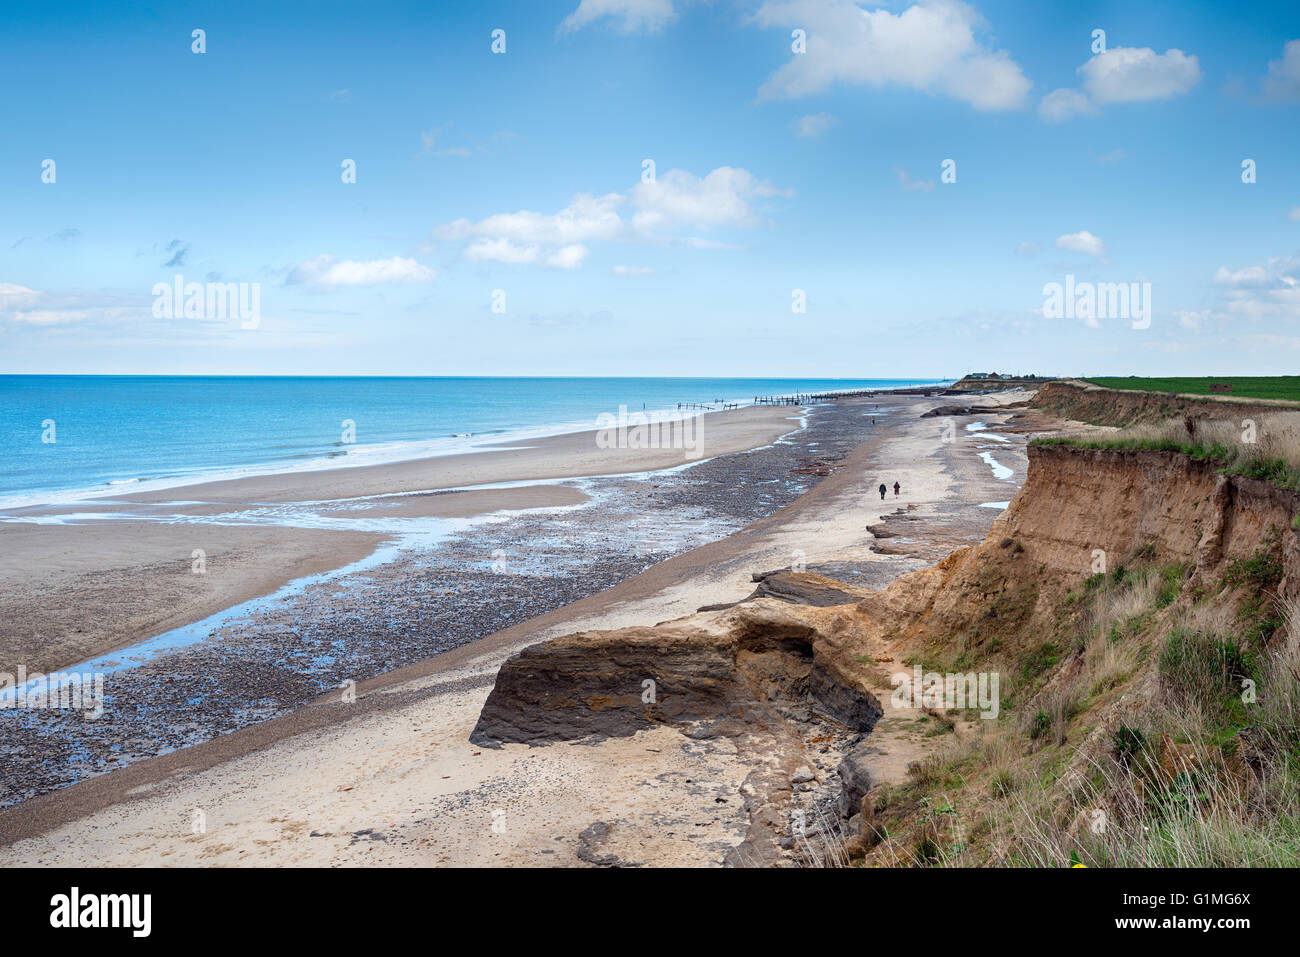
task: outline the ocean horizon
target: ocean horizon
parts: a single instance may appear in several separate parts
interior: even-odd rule
[[[0,507],[11,508],[269,473],[374,464],[469,451],[491,444],[596,428],[599,415],[628,411],[674,413],[679,403],[748,405],[758,396],[946,384],[952,379],[712,378],[645,377],[486,377],[122,375],[1,375],[0,380],[0,429],[10,450],[0,482]]]

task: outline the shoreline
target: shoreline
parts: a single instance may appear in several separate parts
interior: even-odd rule
[[[491,847],[491,833],[475,824],[486,800],[512,794],[527,804],[521,826],[538,814],[536,840],[547,842],[611,802],[644,808],[617,770],[621,766],[646,770],[646,755],[676,753],[675,735],[652,747],[648,741],[603,742],[592,749],[505,749],[500,754],[475,757],[466,740],[500,661],[526,644],[575,630],[650,623],[692,612],[701,604],[743,598],[752,588],[749,572],[788,564],[791,547],[805,547],[809,569],[861,574],[864,587],[880,587],[901,572],[928,565],[957,547],[978,541],[997,514],[982,503],[1009,497],[1015,485],[996,478],[978,456],[979,438],[944,447],[933,434],[936,425],[913,417],[928,405],[912,400],[796,501],[718,541],[674,557],[601,592],[429,659],[358,683],[356,703],[344,704],[332,693],[284,716],[15,805],[0,814],[0,844],[62,828],[58,833],[14,847],[15,859],[28,863],[76,860],[75,842],[98,835],[86,852],[129,863],[237,864],[242,863],[579,863],[568,846],[541,860],[533,852]],[[920,507],[926,536],[902,551],[876,547],[863,526],[891,514],[897,503],[875,501],[874,480],[882,464],[903,481],[905,503]],[[178,801],[209,808],[251,856],[240,856],[234,843],[174,832],[168,821]],[[413,814],[432,805],[443,808],[411,848],[406,841],[358,846],[347,835],[381,820],[409,834]],[[272,792],[232,804],[220,795],[252,778],[261,780],[272,766],[284,780]],[[369,771],[339,767],[316,781],[306,768],[339,763],[365,756]],[[568,775],[598,772],[601,779],[564,797]],[[1023,449],[1017,444],[1003,453],[1023,479]],[[593,763],[578,771],[565,754],[591,750]],[[306,830],[318,828],[323,838],[307,841]],[[93,821],[63,823],[92,813]],[[301,810],[293,811],[286,787]],[[534,779],[545,768],[546,785]]]
[[[178,501],[178,490],[266,479],[287,479],[322,472],[343,472],[355,469],[377,469],[455,457],[467,457],[569,437],[594,435],[596,431],[589,422],[569,421],[454,434],[428,439],[382,442],[357,446],[354,450],[313,454],[296,466],[286,461],[256,465],[214,466],[190,476],[157,476],[149,478],[115,479],[89,487],[0,496],[0,518],[52,509],[68,509],[77,504],[125,501]],[[699,412],[686,408],[645,409],[627,414],[646,416],[658,423],[758,409],[783,408],[742,401],[737,408]],[[874,390],[882,394],[926,387],[930,383],[904,383]],[[401,446],[398,457],[384,457],[384,451]],[[437,443],[450,443],[468,439],[448,448],[437,448]],[[348,456],[356,456],[359,460],[349,464]],[[808,393],[812,398],[824,393]]]
[[[183,487],[180,501],[190,503],[197,491],[209,497],[201,504],[177,504],[166,491],[119,498],[119,503],[0,512],[0,569],[0,620],[8,625],[0,646],[0,672],[15,673],[20,663],[31,673],[68,667],[202,621],[248,601],[272,594],[298,580],[350,565],[403,533],[447,529],[491,515],[587,504],[588,493],[559,482],[604,474],[643,474],[728,454],[762,448],[799,429],[788,407],[720,412],[704,438],[706,456],[683,463],[680,449],[600,450],[593,431],[547,437],[525,448],[498,448],[490,461],[478,453],[317,472],[311,487],[293,487],[297,472]],[[194,574],[196,552],[202,552],[204,571]],[[93,622],[84,620],[88,606],[101,609]]]
[[[471,450],[357,465],[271,471],[236,477],[194,481],[151,490],[127,491],[128,485],[95,492],[89,496],[50,503],[0,507],[0,519],[24,519],[68,512],[101,511],[144,505],[220,504],[329,501],[454,490],[463,491],[477,486],[636,473],[689,464],[717,456],[757,448],[797,430],[798,426],[776,427],[797,415],[798,406],[748,406],[732,410],[707,412],[697,416],[701,449],[663,448],[601,448],[596,444],[600,429],[550,433],[521,440],[488,443]]]
[[[8,623],[0,653],[0,671],[31,676],[81,665],[104,678],[107,721],[84,721],[76,711],[0,711],[9,742],[0,802],[7,805],[285,714],[342,682],[361,681],[437,654],[605,589],[671,556],[726,534],[797,495],[811,480],[799,472],[799,409],[782,408],[720,415],[731,427],[715,429],[705,451],[725,453],[681,463],[675,450],[597,450],[606,476],[582,476],[589,469],[564,457],[565,447],[504,451],[495,468],[522,454],[579,477],[349,501],[235,505],[182,517],[168,504],[140,506],[131,516],[76,516],[77,524],[0,523],[0,618]],[[191,556],[204,550],[205,574],[193,574]],[[102,609],[95,619],[84,618],[85,607]],[[638,465],[666,466],[653,471],[628,471]]]

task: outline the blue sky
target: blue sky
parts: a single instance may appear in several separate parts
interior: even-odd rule
[[[1293,3],[855,3],[851,0],[485,0],[473,3],[170,4],[143,11],[126,4],[8,5],[0,16],[0,79],[6,92],[0,166],[0,372],[380,374],[944,376],[981,368],[1059,374],[1276,374],[1300,371],[1300,6]],[[1151,283],[1152,322],[1043,318],[1044,286],[1070,274],[1079,282]],[[157,316],[155,283],[258,283],[259,321]],[[1256,182],[1242,183],[1242,160],[1255,160]],[[356,161],[356,183],[342,182],[343,160]],[[941,181],[943,160],[955,161],[956,182]],[[193,53],[192,30],[203,29],[206,53]],[[495,29],[505,30],[505,53],[491,52]],[[793,53],[792,30],[804,30],[805,52]],[[42,182],[44,160],[55,160],[55,182]],[[1105,30],[1105,52],[1093,52],[1095,29]]]

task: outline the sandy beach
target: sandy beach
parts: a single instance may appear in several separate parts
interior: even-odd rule
[[[124,502],[165,504],[182,498],[210,503],[263,503],[346,500],[366,496],[397,495],[496,483],[547,480],[659,470],[766,445],[798,425],[791,420],[798,410],[788,406],[753,406],[722,412],[706,412],[698,417],[699,442],[688,448],[648,448],[599,446],[595,430],[544,437],[525,443],[487,445],[472,453],[432,457],[388,464],[285,473],[184,486],[183,496],[174,490],[122,496]]]
[[[878,589],[902,572],[933,563],[953,548],[979,540],[1025,476],[1024,434],[1000,427],[1006,414],[962,418],[957,441],[943,442],[937,420],[919,418],[939,401],[900,396],[864,438],[846,447],[803,494],[721,539],[681,552],[599,591],[440,654],[358,683],[354,702],[332,692],[284,715],[48,793],[0,812],[0,838],[14,863],[221,864],[552,864],[649,863],[716,864],[742,839],[745,823],[741,789],[757,759],[720,739],[693,741],[666,727],[583,746],[476,748],[467,741],[500,663],[521,646],[577,630],[652,623],[689,614],[704,605],[739,600],[753,589],[751,573],[804,561],[809,569]],[[878,726],[882,767],[901,774],[910,738],[895,716]],[[903,494],[881,502],[874,486],[899,480]],[[986,398],[982,405],[1011,404],[1026,397],[1015,392]],[[866,528],[883,522],[900,531],[880,540]],[[823,786],[832,767],[817,767],[814,788]],[[201,810],[202,834],[191,825]]]

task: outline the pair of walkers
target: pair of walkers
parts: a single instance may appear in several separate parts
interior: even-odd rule
[[[884,483],[880,483],[879,489],[881,500],[886,499],[887,487]],[[896,481],[893,487],[895,496],[899,496],[901,489],[900,484]]]

